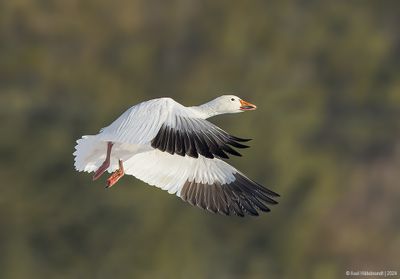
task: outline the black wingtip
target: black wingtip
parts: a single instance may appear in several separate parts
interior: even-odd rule
[[[247,139],[241,138],[234,136],[230,135],[230,138],[233,140],[240,142],[247,142],[253,140],[251,139]]]
[[[281,195],[277,193],[262,186],[262,187],[268,191],[268,194],[274,197],[281,197]]]
[[[245,149],[250,147],[251,146],[241,144],[235,141],[232,141],[228,142],[230,145],[236,148],[238,148]]]

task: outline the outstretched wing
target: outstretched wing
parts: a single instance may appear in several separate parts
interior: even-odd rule
[[[99,136],[102,140],[116,142],[135,144],[151,145],[152,147],[161,151],[182,156],[186,155],[197,158],[199,155],[209,158],[219,157],[222,158],[229,158],[227,154],[232,154],[238,156],[242,155],[233,148],[245,148],[249,147],[241,143],[249,140],[243,139],[231,135],[208,121],[197,116],[193,111],[193,109],[185,107],[168,98],[162,98],[144,102],[130,108],[109,126],[105,128],[100,132]]]
[[[274,192],[263,187],[220,159],[210,159],[200,156],[196,159],[189,157],[184,157],[170,154],[156,150],[142,153],[136,155],[124,162],[125,173],[132,175],[149,184],[160,188],[178,196],[193,205],[207,210],[214,213],[219,213],[227,215],[235,214],[239,216],[250,215],[259,215],[258,211],[270,211],[268,206],[277,204],[274,198],[280,196]]]
[[[184,116],[175,116],[173,121],[167,121],[163,124],[155,137],[151,142],[151,146],[162,151],[166,151],[171,154],[177,154],[181,156],[187,155],[196,158],[201,155],[207,158],[214,158],[215,155],[221,158],[229,158],[226,153],[240,156],[242,155],[231,147],[242,148],[246,148],[249,147],[240,143],[248,140],[235,137],[227,133],[215,125],[203,119]]]

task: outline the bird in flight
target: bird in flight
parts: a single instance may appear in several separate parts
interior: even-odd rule
[[[233,95],[224,95],[200,106],[186,107],[170,98],[159,98],[143,102],[131,107],[107,127],[101,129],[97,135],[86,135],[79,139],[75,148],[75,167],[77,171],[94,172],[93,180],[97,180],[106,171],[113,174],[107,179],[107,188],[113,186],[125,175],[132,175],[145,182],[174,194],[193,205],[214,213],[242,216],[249,215],[258,216],[260,211],[267,212],[271,210],[267,207],[278,203],[274,199],[280,195],[255,182],[221,159],[228,159],[229,155],[242,156],[235,148],[248,148],[243,143],[250,140],[233,136],[205,119],[222,114],[243,112],[255,110],[256,106]]]

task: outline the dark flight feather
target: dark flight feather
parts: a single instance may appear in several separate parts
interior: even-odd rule
[[[181,117],[176,117],[177,128],[164,123],[161,127],[156,135],[151,142],[152,147],[171,154],[176,154],[182,156],[188,155],[188,156],[197,158],[199,154],[207,158],[221,158],[228,159],[229,157],[226,153],[237,156],[241,156],[241,154],[232,148],[248,148],[248,146],[239,142],[245,142],[250,140],[248,139],[244,139],[233,136],[211,123],[203,119],[197,119]]]
[[[235,180],[226,184],[221,184],[217,182],[211,184],[205,184],[192,181],[193,182],[186,181],[181,190],[180,196],[183,200],[189,202],[192,206],[197,206],[208,211],[228,215],[237,215],[242,217],[246,215],[258,216],[260,211],[267,212],[271,211],[267,204],[273,205],[278,203],[273,198],[279,196],[274,192],[267,189],[246,177],[240,173],[234,173]]]

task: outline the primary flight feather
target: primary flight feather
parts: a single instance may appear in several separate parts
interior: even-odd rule
[[[256,109],[256,106],[232,95],[224,95],[200,106],[186,107],[169,98],[159,98],[140,103],[130,108],[126,111],[110,125],[100,130],[99,134],[84,136],[78,140],[73,154],[75,158],[75,168],[79,171],[94,172],[93,180],[97,179],[106,171],[113,173],[107,180],[107,187],[113,186],[125,174],[132,175],[149,184],[160,188],[178,196],[191,204],[215,213],[219,213],[229,215],[234,214],[239,216],[250,215],[258,215],[259,211],[270,211],[268,206],[278,203],[273,199],[279,195],[255,182],[221,159],[228,159],[230,155],[242,156],[235,148],[241,149],[249,147],[243,143],[249,141],[231,135],[205,119],[221,114],[236,113]]]

